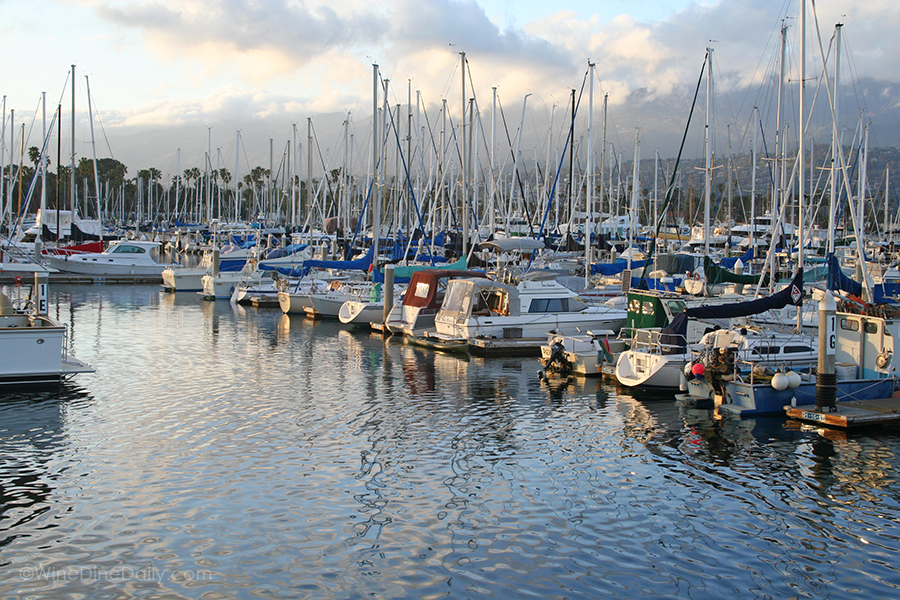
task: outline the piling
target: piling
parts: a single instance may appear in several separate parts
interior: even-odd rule
[[[385,279],[383,296],[384,300],[383,305],[383,318],[382,322],[386,323],[394,302],[393,296],[394,288],[394,272],[395,266],[391,264],[385,266]]]
[[[35,272],[34,277],[34,288],[33,292],[34,296],[33,301],[35,313],[39,316],[47,316],[49,312],[48,300],[49,276],[47,272]]]
[[[816,386],[816,411],[823,412],[836,412],[836,387],[837,377],[835,371],[836,341],[836,303],[832,293],[829,289],[819,303],[819,327],[818,356]]]

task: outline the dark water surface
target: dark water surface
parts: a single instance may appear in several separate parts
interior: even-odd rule
[[[156,286],[57,286],[51,292],[52,315],[70,325],[75,355],[98,370],[55,389],[0,394],[0,598],[661,598],[900,598],[900,486],[896,485],[900,438],[895,431],[844,435],[799,428],[781,419],[715,420],[709,412],[680,408],[669,397],[633,397],[595,379],[552,387],[538,381],[536,358],[461,358],[425,351],[330,323],[287,318],[277,309],[249,309],[159,292]]]

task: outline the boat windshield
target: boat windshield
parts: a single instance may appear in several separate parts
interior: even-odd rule
[[[673,317],[685,311],[686,306],[683,300],[668,300],[667,304],[669,311],[672,316]]]
[[[114,253],[122,253],[141,254],[146,253],[146,250],[142,247],[130,245],[118,245],[111,251]]]

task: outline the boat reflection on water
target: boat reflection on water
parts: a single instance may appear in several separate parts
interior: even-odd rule
[[[472,596],[597,598],[733,596],[735,588],[770,597],[816,597],[895,596],[895,555],[900,552],[900,505],[896,490],[900,441],[894,432],[826,437],[814,428],[791,426],[782,418],[731,419],[676,404],[673,396],[649,396],[595,379],[542,383],[538,358],[476,357],[439,353],[330,322],[293,318],[276,309],[239,309],[145,286],[74,286],[60,301],[59,317],[77,332],[75,351],[96,366],[96,375],[42,394],[5,396],[0,406],[0,542],[5,568],[0,570],[0,595],[46,597],[196,596],[199,585],[209,597],[260,596],[356,597],[362,590],[374,597]],[[45,564],[67,573],[85,567],[153,568],[170,578],[131,586],[113,580],[22,577]],[[202,572],[204,581],[185,582],[170,577],[174,570]]]
[[[89,409],[93,397],[76,383],[64,382],[24,388],[7,387],[0,396],[0,470],[0,548],[16,538],[18,525],[29,521],[50,509],[54,502],[53,497],[59,486],[59,470],[67,467],[59,458],[72,454],[67,433],[70,412]]]

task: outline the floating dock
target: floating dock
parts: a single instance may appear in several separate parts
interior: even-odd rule
[[[814,405],[791,407],[785,407],[786,413],[789,418],[815,424],[848,429],[853,428],[887,425],[900,425],[900,398],[844,401],[836,403],[836,412],[818,411]]]
[[[48,272],[48,279],[51,284],[134,284],[157,283],[162,284],[162,279],[160,275],[151,276],[121,275],[105,275],[107,276],[66,273],[62,272]],[[0,270],[0,284],[14,284],[33,281],[33,273],[28,273]]]
[[[474,355],[483,356],[540,356],[540,350],[541,346],[547,343],[547,338],[501,338],[472,338],[469,342],[469,352]]]

